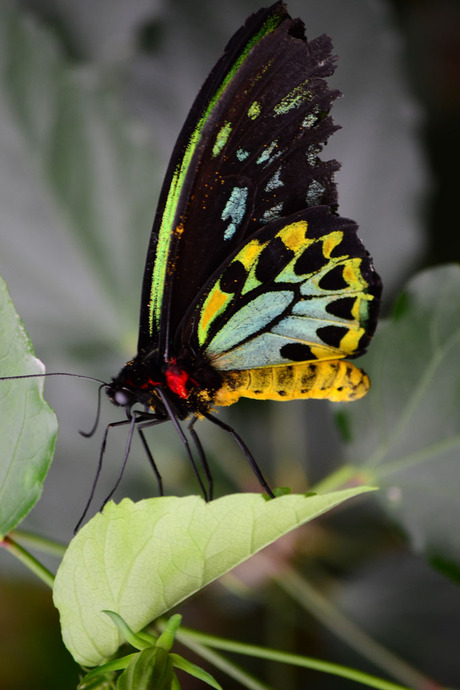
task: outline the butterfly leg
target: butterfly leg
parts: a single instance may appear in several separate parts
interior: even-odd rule
[[[139,421],[139,415],[134,412],[131,417],[131,418],[127,420],[130,423],[128,435],[126,443],[124,457],[119,472],[117,479],[112,489],[105,499],[102,506],[101,510],[111,498],[119,486],[123,476],[126,466],[130,451],[133,436],[136,425]]]
[[[208,485],[208,497],[211,501],[213,497],[213,479],[208,462],[202,445],[197,433],[194,428],[194,426],[198,418],[194,416],[188,426],[188,429],[193,440],[199,456],[201,465],[205,474]]]
[[[194,473],[197,479],[205,501],[209,500],[208,493],[201,477],[190,447],[190,445],[183,431],[167,397],[161,389],[157,389],[166,411],[185,447],[193,468]]]
[[[229,433],[241,449],[258,480],[260,484],[271,498],[275,497],[273,492],[264,477],[255,459],[247,446],[242,439],[232,427],[208,412],[204,413],[204,417],[224,430]]]
[[[159,493],[160,497],[164,495],[162,478],[154,459],[146,440],[144,434],[142,430],[142,426],[138,426],[137,428],[140,437],[149,462],[152,468],[156,478],[158,486]],[[158,424],[159,423],[164,420],[158,420]],[[153,423],[147,425],[151,426]]]
[[[109,430],[115,427],[122,426],[130,424],[129,444],[131,439],[136,418],[133,416],[131,420],[129,419],[108,424],[105,429],[101,445],[96,473],[94,478],[88,499],[82,514],[74,529],[74,533],[77,532],[87,513],[94,497],[96,487],[101,473],[107,440]],[[104,503],[104,505],[113,493],[113,490]],[[124,459],[122,470],[126,464],[126,459]],[[119,480],[116,485],[118,487]]]

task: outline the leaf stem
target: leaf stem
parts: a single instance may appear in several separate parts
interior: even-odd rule
[[[181,628],[176,637],[184,644],[190,646],[194,642],[207,646],[245,655],[286,663],[327,673],[343,678],[349,679],[377,690],[408,690],[408,688],[354,669],[337,664],[323,661],[304,656],[282,652],[273,649],[246,644],[220,638],[194,631],[188,628]],[[194,648],[201,655],[202,649]],[[253,687],[267,687],[261,685]]]
[[[219,641],[220,638],[215,638],[211,636],[203,635],[187,628],[181,627],[176,634],[176,639],[189,649],[208,661],[249,690],[271,690],[271,687],[260,681],[231,661],[209,648],[213,646],[219,647],[219,644],[213,645],[211,641]],[[201,638],[207,638],[203,640],[204,644],[201,643]]]
[[[49,539],[24,530],[16,529],[11,532],[9,536],[14,538],[25,544],[42,552],[59,558],[62,558],[67,548],[67,546]]]
[[[347,487],[354,486],[361,486],[368,483],[369,475],[361,468],[348,464],[340,467],[311,488],[311,491],[322,494]]]
[[[54,575],[33,556],[21,546],[13,540],[10,536],[6,536],[0,543],[0,546],[4,548],[11,553],[27,567],[31,571],[35,574],[46,584],[52,589],[54,582]]]
[[[400,457],[392,461],[388,461],[384,464],[374,469],[373,473],[378,480],[392,474],[403,471],[428,460],[433,461],[435,456],[452,450],[460,444],[460,433],[450,438],[441,440],[405,456]]]
[[[414,690],[440,690],[441,686],[420,672],[368,635],[334,606],[304,578],[293,569],[289,568],[284,570],[282,576],[276,579],[277,584],[306,610],[313,615],[326,627],[343,640],[365,658],[372,661],[375,665]],[[370,685],[374,687],[399,687],[391,684],[387,685]]]

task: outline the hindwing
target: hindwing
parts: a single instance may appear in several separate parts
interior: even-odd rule
[[[357,227],[354,222],[331,214],[327,207],[316,207],[268,224],[257,233],[225,263],[203,292],[195,308],[194,333],[185,337],[197,340],[197,348],[205,353],[215,368],[223,370],[239,370],[318,360],[333,360],[362,354],[375,328],[381,286],[374,272],[370,258],[356,234]]]

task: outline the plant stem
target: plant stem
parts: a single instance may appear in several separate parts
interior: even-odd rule
[[[0,543],[1,546],[11,553],[23,563],[30,570],[35,574],[46,584],[52,589],[54,582],[54,577],[52,573],[27,551],[13,540],[10,536],[6,536]]]
[[[369,636],[335,607],[307,581],[294,570],[288,568],[283,571],[283,575],[276,580],[279,586],[306,610],[313,615],[326,627],[364,657],[371,661],[378,667],[415,690],[440,690],[441,686],[412,667],[406,662]]]
[[[67,548],[65,545],[27,531],[16,529],[10,533],[10,537],[23,543],[44,553],[61,558],[62,558]]]
[[[368,474],[364,469],[351,465],[343,465],[334,472],[329,475],[317,484],[311,488],[311,492],[325,493],[344,488],[347,486],[359,486],[367,484],[372,475]],[[373,483],[371,479],[371,484]]]
[[[269,686],[256,679],[250,674],[222,656],[210,649],[211,644],[206,641],[206,645],[200,643],[200,634],[182,627],[176,632],[176,639],[188,648],[211,663],[217,668],[240,683],[241,685],[249,690],[271,690]],[[219,638],[210,638],[214,640]]]
[[[188,646],[194,641],[207,646],[245,655],[286,663],[327,673],[343,678],[350,679],[377,690],[408,690],[407,686],[402,686],[353,669],[348,667],[303,656],[282,652],[272,649],[237,642],[204,634],[183,627],[176,637]]]

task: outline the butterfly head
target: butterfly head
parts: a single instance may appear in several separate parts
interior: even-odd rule
[[[144,362],[137,358],[128,362],[106,388],[106,393],[109,399],[115,406],[124,408],[129,415],[133,406],[137,404],[147,409],[152,409],[156,412],[161,414],[162,410],[161,400],[157,392],[158,387],[163,383],[158,373],[156,376],[154,370],[150,365],[147,369]]]
[[[133,390],[131,390],[126,386],[119,386],[116,379],[114,379],[111,384],[108,385],[106,389],[106,393],[112,403],[116,406],[130,409],[138,400],[138,397]]]

